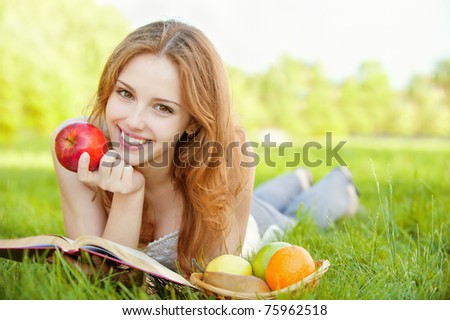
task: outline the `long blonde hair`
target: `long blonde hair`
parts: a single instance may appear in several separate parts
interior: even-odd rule
[[[140,27],[125,38],[113,52],[106,64],[99,82],[95,104],[90,118],[93,123],[100,123],[104,118],[106,105],[120,73],[130,60],[140,54],[148,53],[165,56],[173,62],[178,68],[181,86],[181,100],[183,106],[194,120],[197,129],[192,136],[182,136],[175,151],[175,162],[172,166],[172,180],[175,187],[183,195],[184,205],[177,249],[179,263],[183,272],[191,273],[191,258],[198,258],[202,254],[208,255],[215,251],[224,249],[225,238],[233,219],[231,203],[242,188],[243,183],[238,183],[238,177],[242,177],[239,164],[241,157],[238,148],[231,148],[232,154],[227,147],[235,143],[242,132],[234,123],[231,100],[226,72],[221,60],[213,46],[203,33],[196,28],[177,21],[170,20],[156,22]],[[147,243],[152,239],[153,219],[145,203],[141,233],[141,243]],[[99,191],[106,207],[111,204],[112,194]],[[207,145],[222,148],[222,152],[215,152],[213,158],[207,148],[200,147]]]

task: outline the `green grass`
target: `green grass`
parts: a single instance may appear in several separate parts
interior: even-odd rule
[[[340,154],[354,174],[354,179],[361,193],[361,208],[355,217],[338,222],[325,229],[318,229],[306,218],[284,234],[283,240],[306,247],[315,259],[329,259],[332,265],[314,291],[300,295],[290,295],[279,298],[288,299],[450,299],[450,268],[449,264],[450,244],[450,149],[449,141],[428,139],[417,140],[353,138],[343,148]],[[64,233],[56,179],[53,173],[47,138],[30,138],[0,143],[0,238],[21,237],[46,233]],[[126,287],[108,277],[89,277],[73,268],[58,258],[55,264],[26,262],[21,263],[0,259],[0,299],[205,299],[203,295],[187,291],[177,296],[170,288],[159,287],[159,295],[149,295],[139,286]],[[277,162],[276,168],[261,163],[257,171],[257,184],[288,169],[282,164],[299,149],[292,149],[282,158],[274,149],[270,158]],[[324,165],[311,169],[316,181],[331,168]],[[324,159],[324,151],[311,154],[316,159]]]

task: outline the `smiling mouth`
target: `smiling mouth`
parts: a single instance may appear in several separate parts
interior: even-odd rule
[[[123,131],[121,131],[121,133],[120,137],[123,142],[127,144],[132,146],[139,147],[152,142],[152,140],[139,139],[135,138],[132,137],[128,135]]]

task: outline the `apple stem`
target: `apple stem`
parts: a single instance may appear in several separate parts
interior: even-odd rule
[[[69,137],[66,137],[66,139],[72,146],[74,144],[74,140]]]

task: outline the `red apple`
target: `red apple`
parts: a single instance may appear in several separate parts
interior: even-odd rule
[[[61,165],[70,171],[77,172],[79,157],[86,151],[90,156],[89,170],[92,171],[96,170],[99,166],[100,160],[107,151],[108,150],[107,141],[101,130],[95,126],[86,122],[80,122],[74,122],[62,128],[56,136],[54,145],[57,158]]]

